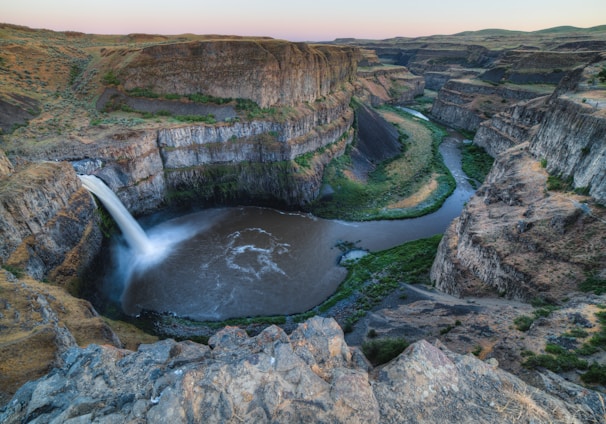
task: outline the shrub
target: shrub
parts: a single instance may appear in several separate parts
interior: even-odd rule
[[[606,365],[600,365],[594,362],[589,367],[586,373],[585,373],[580,377],[583,382],[592,384],[597,384],[606,385]]]
[[[156,98],[160,97],[159,96],[159,95],[153,92],[151,88],[145,88],[135,87],[135,88],[128,90],[127,91],[128,94],[135,97]]]
[[[120,85],[120,81],[119,80],[112,70],[110,70],[103,76],[102,81],[104,84],[109,85],[116,85],[114,86]]]
[[[377,365],[383,364],[388,362],[397,356],[409,346],[409,344],[404,338],[386,338],[384,339],[377,339],[364,342],[362,346],[362,350],[364,354],[371,363],[376,366]]]
[[[440,335],[443,335],[448,333],[455,327],[452,325],[448,325],[440,330]]]
[[[580,328],[574,328],[569,331],[563,334],[563,335],[567,337],[578,338],[584,338],[588,336],[589,334],[588,332]]]
[[[606,279],[600,278],[596,275],[591,275],[586,278],[586,280],[579,284],[579,290],[586,292],[593,292],[597,295],[601,295],[606,292]]]
[[[6,264],[2,266],[2,268],[11,273],[17,278],[22,278],[25,274],[24,270],[20,268],[10,265]]]
[[[588,369],[588,364],[586,361],[579,359],[575,353],[567,352],[556,355],[547,354],[531,356],[522,364],[526,367],[531,368],[543,367],[557,373],[571,371],[577,369]]]
[[[534,320],[533,318],[528,316],[522,315],[523,316],[519,316],[514,319],[514,324],[516,328],[520,331],[528,331]]]
[[[177,115],[173,118],[180,122],[201,122],[211,124],[217,123],[213,115]]]
[[[568,191],[572,189],[572,177],[564,178],[560,176],[549,175],[547,179],[547,189],[555,191]]]

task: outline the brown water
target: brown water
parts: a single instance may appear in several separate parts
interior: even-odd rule
[[[337,264],[342,253],[336,246],[341,241],[353,242],[359,248],[375,251],[392,247],[408,241],[442,233],[454,218],[459,215],[464,204],[473,193],[460,168],[459,139],[447,138],[439,147],[444,159],[457,181],[457,188],[438,212],[419,218],[393,221],[347,222],[320,219],[306,214],[281,212],[273,209],[250,207],[211,209],[166,221],[147,230],[150,239],[159,244],[168,243],[166,256],[159,259],[146,261],[134,255],[127,249],[118,249],[120,276],[125,280],[121,306],[127,314],[137,315],[142,309],[168,313],[197,320],[222,320],[233,317],[298,313],[308,310],[323,301],[333,293],[346,275],[346,270]]]

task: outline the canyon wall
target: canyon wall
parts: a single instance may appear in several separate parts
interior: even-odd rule
[[[495,115],[492,119],[484,121],[480,124],[473,141],[476,144],[484,148],[487,153],[495,157],[512,147],[530,139],[538,127],[543,118],[546,108],[545,104],[548,98],[544,96],[528,101],[519,102],[506,110]]]
[[[512,104],[522,100],[528,100],[546,94],[535,89],[531,86],[525,89],[494,85],[475,80],[449,80],[440,90],[431,110],[431,116],[438,121],[448,126],[472,132],[476,131],[482,122],[488,119],[493,115],[504,110]]]
[[[298,111],[295,115],[286,119],[228,123],[212,126],[192,126],[159,130],[158,141],[167,180],[167,190],[171,193],[191,194],[192,187],[198,192],[197,197],[202,200],[231,201],[250,199],[280,203],[289,207],[301,206],[313,200],[319,192],[324,165],[336,155],[341,154],[352,139],[353,110],[349,106],[351,92],[341,91]],[[296,158],[305,155],[318,158],[307,166],[297,165]]]
[[[364,103],[375,107],[387,103],[405,104],[414,101],[415,97],[423,95],[425,86],[425,81],[423,77],[413,75],[408,69],[401,67],[382,66],[366,69],[359,69],[356,92],[356,97]]]
[[[112,50],[104,52],[107,58],[112,55],[117,58],[117,75],[125,89],[141,88],[150,89],[159,94],[180,94],[184,95],[202,93],[216,97],[250,99],[263,108],[278,105],[292,106],[305,101],[312,102],[339,89],[344,82],[353,82],[356,72],[357,63],[360,58],[359,49],[353,48],[288,42],[281,40],[232,38],[228,39],[213,39],[184,43],[155,45],[137,50]],[[128,56],[128,60],[123,60],[123,56]]]
[[[536,157],[547,161],[546,168],[549,173],[565,179],[571,178],[574,188],[584,190],[600,203],[606,204],[606,115],[602,109],[596,106],[585,102],[564,97],[556,99],[550,104],[549,109],[530,145],[530,152]]]
[[[606,241],[602,236],[606,231],[606,214],[603,209],[606,172],[606,119],[602,110],[565,97],[546,97],[519,104],[482,125],[474,140],[496,156],[495,163],[485,182],[469,202],[459,218],[455,219],[443,238],[430,276],[440,290],[461,296],[491,293],[527,301],[537,298],[556,300],[567,297],[587,275],[606,275]],[[553,179],[570,183],[581,194],[548,190],[548,178]]]

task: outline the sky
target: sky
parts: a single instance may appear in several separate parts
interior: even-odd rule
[[[326,41],[347,37],[381,39],[399,36],[408,37],[441,34],[452,34],[463,31],[493,28],[530,31],[566,25],[584,28],[606,24],[606,0],[507,0],[499,2],[487,0],[297,0],[106,0],[0,0],[0,22],[61,31],[76,31],[99,34],[126,34],[133,33],[178,34],[188,33],[257,36],[267,36],[295,41]]]

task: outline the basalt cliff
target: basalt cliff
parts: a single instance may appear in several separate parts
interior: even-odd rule
[[[578,285],[589,276],[605,280],[606,127],[603,88],[595,79],[604,63],[597,29],[587,38],[574,34],[557,44],[550,35],[537,37],[537,45],[503,50],[486,34],[460,35],[458,44],[440,39],[369,42],[343,40],[328,46],[246,37],[132,35],[103,37],[78,33],[61,33],[2,25],[0,61],[0,241],[0,404],[1,422],[399,422],[601,422],[606,415],[602,393],[579,385],[579,373],[562,377],[543,368],[529,376],[521,367],[524,351],[545,351],[545,338],[562,347],[574,345],[560,334],[586,324],[587,337],[602,333],[596,318],[605,296],[578,294]],[[315,317],[288,329],[270,326],[253,337],[235,326],[221,329],[204,345],[188,341],[144,339],[132,327],[99,316],[89,302],[71,296],[81,291],[104,240],[105,218],[77,178],[77,173],[97,175],[109,185],[133,214],[144,214],[169,205],[223,205],[247,203],[294,209],[304,207],[319,195],[324,167],[361,136],[372,141],[374,124],[395,140],[397,130],[385,128],[370,106],[408,103],[424,94],[422,105],[437,121],[462,130],[496,159],[490,175],[443,237],[431,273],[437,289],[463,299],[409,289],[409,299],[379,305],[361,321],[348,342],[334,319]],[[355,345],[375,328],[384,336],[405,334],[413,343],[392,362],[374,368]],[[552,321],[538,318],[526,334],[512,328],[516,315],[533,310],[526,302],[535,299],[560,305]],[[115,335],[119,326],[121,335],[136,332],[136,344]],[[497,300],[478,305],[482,296]],[[599,363],[602,349],[591,356]]]
[[[431,275],[440,290],[460,295],[481,290],[493,290],[503,295],[528,301],[535,298],[562,299],[575,290],[578,283],[588,275],[606,275],[604,251],[604,214],[602,206],[606,200],[606,117],[595,92],[577,85],[575,90],[522,102],[482,124],[474,139],[475,143],[484,147],[497,159],[486,181],[444,237]],[[548,190],[566,185],[577,193]],[[589,66],[584,72],[591,74],[593,66]]]

